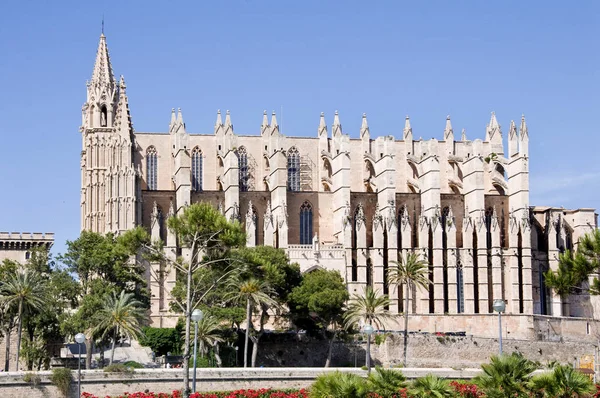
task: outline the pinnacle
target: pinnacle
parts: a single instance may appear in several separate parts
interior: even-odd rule
[[[444,133],[444,137],[445,139],[449,137],[450,134],[453,134],[453,129],[451,123],[450,115],[448,115],[446,119],[446,123]]]
[[[273,125],[273,128],[277,126],[278,127],[277,119],[276,118],[276,114],[274,110],[272,113],[271,124],[272,127]]]
[[[217,118],[215,127],[218,127],[222,125],[223,124],[222,121],[220,108],[217,112]]]
[[[92,83],[96,83],[107,84],[111,85],[115,83],[115,79],[112,68],[111,64],[105,36],[102,34],[100,37],[99,45],[98,46],[94,68],[91,81]]]
[[[405,124],[404,131],[406,132],[412,129],[411,126],[410,119],[408,115],[407,115],[405,119]]]

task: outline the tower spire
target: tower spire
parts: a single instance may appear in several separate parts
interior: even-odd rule
[[[102,32],[100,39],[97,51],[95,63],[91,80],[91,84],[106,84],[114,88],[115,83],[115,79],[112,67],[110,60],[109,52],[107,47],[106,38]]]
[[[403,136],[404,140],[407,140],[408,139],[412,141],[412,129],[409,116],[407,115],[405,119],[405,126],[403,132]]]
[[[444,133],[444,139],[447,140],[449,140],[451,136],[453,141],[453,130],[451,122],[450,115],[448,115],[446,119],[446,123]]]
[[[360,133],[361,138],[365,136],[365,134],[368,138],[370,135],[370,131],[368,125],[366,113],[363,113],[361,126]]]

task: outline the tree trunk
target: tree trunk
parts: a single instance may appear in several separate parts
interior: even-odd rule
[[[218,368],[222,367],[222,360],[220,356],[220,350],[219,343],[217,342],[215,342],[214,347],[214,354],[216,363]]]
[[[6,331],[6,336],[5,363],[5,369],[3,369],[7,372],[9,371],[10,357],[10,345],[11,347],[10,339],[11,335],[12,325],[9,324]]]
[[[16,371],[19,371],[20,347],[21,345],[22,321],[22,318],[23,306],[22,300],[19,301],[18,314],[19,318],[18,325],[17,345],[16,360]]]
[[[256,337],[252,338],[253,346],[252,352],[251,367],[256,367],[256,363],[260,337],[262,336],[263,332],[261,331]]]
[[[405,300],[406,302],[404,310],[404,331],[403,354],[403,366],[406,367],[407,365],[407,356],[408,334],[408,325],[409,303],[409,292],[410,290],[409,285],[410,281],[407,281],[406,285]]]
[[[118,334],[118,328],[115,328],[114,336],[113,337],[111,353],[109,364],[110,365],[112,365],[114,360],[114,355],[116,347],[116,342]]]
[[[101,346],[99,352],[99,365],[98,365],[100,369],[103,369],[104,367],[105,359],[105,355],[104,348],[105,347]]]
[[[247,316],[247,321],[245,337],[244,352],[244,368],[247,368],[248,350],[249,336],[251,321],[251,305],[249,297],[247,300],[246,314]]]
[[[189,369],[190,347],[190,335],[191,313],[191,295],[193,271],[192,265],[195,248],[195,240],[192,246],[192,257],[188,266],[187,275],[187,283],[185,315],[186,319],[185,340],[183,361],[184,375],[184,386],[183,397],[188,398],[190,393],[189,380]]]
[[[86,350],[86,359],[85,357],[86,365],[86,369],[91,369],[91,365],[93,350],[93,341],[91,336],[87,337],[85,342]]]
[[[326,368],[330,367],[331,363],[332,353],[333,344],[335,340],[336,335],[336,331],[334,329],[332,338],[330,339],[325,366]]]

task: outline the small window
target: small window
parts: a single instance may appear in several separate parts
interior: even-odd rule
[[[25,258],[26,260],[30,259],[31,253],[27,251],[25,254]]]

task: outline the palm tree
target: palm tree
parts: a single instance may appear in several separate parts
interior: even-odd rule
[[[387,295],[380,295],[378,290],[373,290],[372,286],[367,286],[364,291],[364,295],[360,295],[354,294],[348,306],[348,309],[344,315],[344,322],[347,329],[362,321],[379,329],[383,329],[386,321],[391,320],[395,320],[395,315],[389,312],[386,308],[389,308],[391,302]]]
[[[474,382],[480,387],[488,397],[493,397],[508,396],[512,397],[525,395],[528,391],[527,386],[531,378],[531,374],[536,368],[535,364],[518,353],[513,353],[510,355],[492,356],[490,364],[482,364],[483,373],[474,378]]]
[[[548,372],[534,376],[528,385],[529,389],[537,396],[545,398],[561,398],[582,397],[591,396],[595,390],[593,382],[585,375],[579,372],[568,365],[557,365],[553,367],[552,372]]]
[[[435,398],[448,398],[453,396],[454,394],[450,385],[447,380],[431,374],[429,374],[424,377],[419,378],[414,381],[410,389],[411,395],[418,398],[434,397]]]
[[[112,341],[112,350],[109,365],[113,364],[116,342],[120,334],[123,334],[130,339],[138,338],[142,333],[141,327],[145,317],[145,311],[141,302],[134,298],[134,294],[121,291],[119,295],[115,292],[105,297],[103,306],[98,315],[98,325],[93,329],[93,333],[100,332],[103,339],[109,332],[113,332]]]
[[[0,284],[0,303],[7,307],[14,307],[17,311],[18,327],[16,361],[16,370],[19,371],[19,361],[22,331],[23,317],[32,310],[39,310],[44,306],[46,293],[46,283],[37,272],[25,269],[11,274],[8,278]]]
[[[211,316],[206,316],[199,321],[197,330],[198,332],[197,340],[198,342],[198,349],[201,357],[204,357],[204,354],[208,353],[208,347],[215,345],[217,343],[224,341],[220,334],[220,326],[219,322],[215,317]]]
[[[419,259],[419,257],[415,252],[410,252],[404,257],[400,257],[400,261],[391,261],[389,262],[396,265],[388,270],[388,284],[395,284],[399,287],[404,284],[405,292],[404,325],[403,365],[406,367],[407,363],[408,328],[409,302],[411,296],[410,289],[413,285],[417,288],[423,288],[427,291],[431,282],[428,277],[429,273],[428,264],[425,260]]]
[[[266,282],[253,278],[248,279],[232,278],[230,285],[232,291],[228,296],[227,301],[231,301],[246,304],[246,312],[247,324],[245,336],[244,355],[244,367],[247,368],[248,346],[249,334],[251,326],[252,309],[256,307],[275,305],[276,301],[269,295],[275,293]]]

